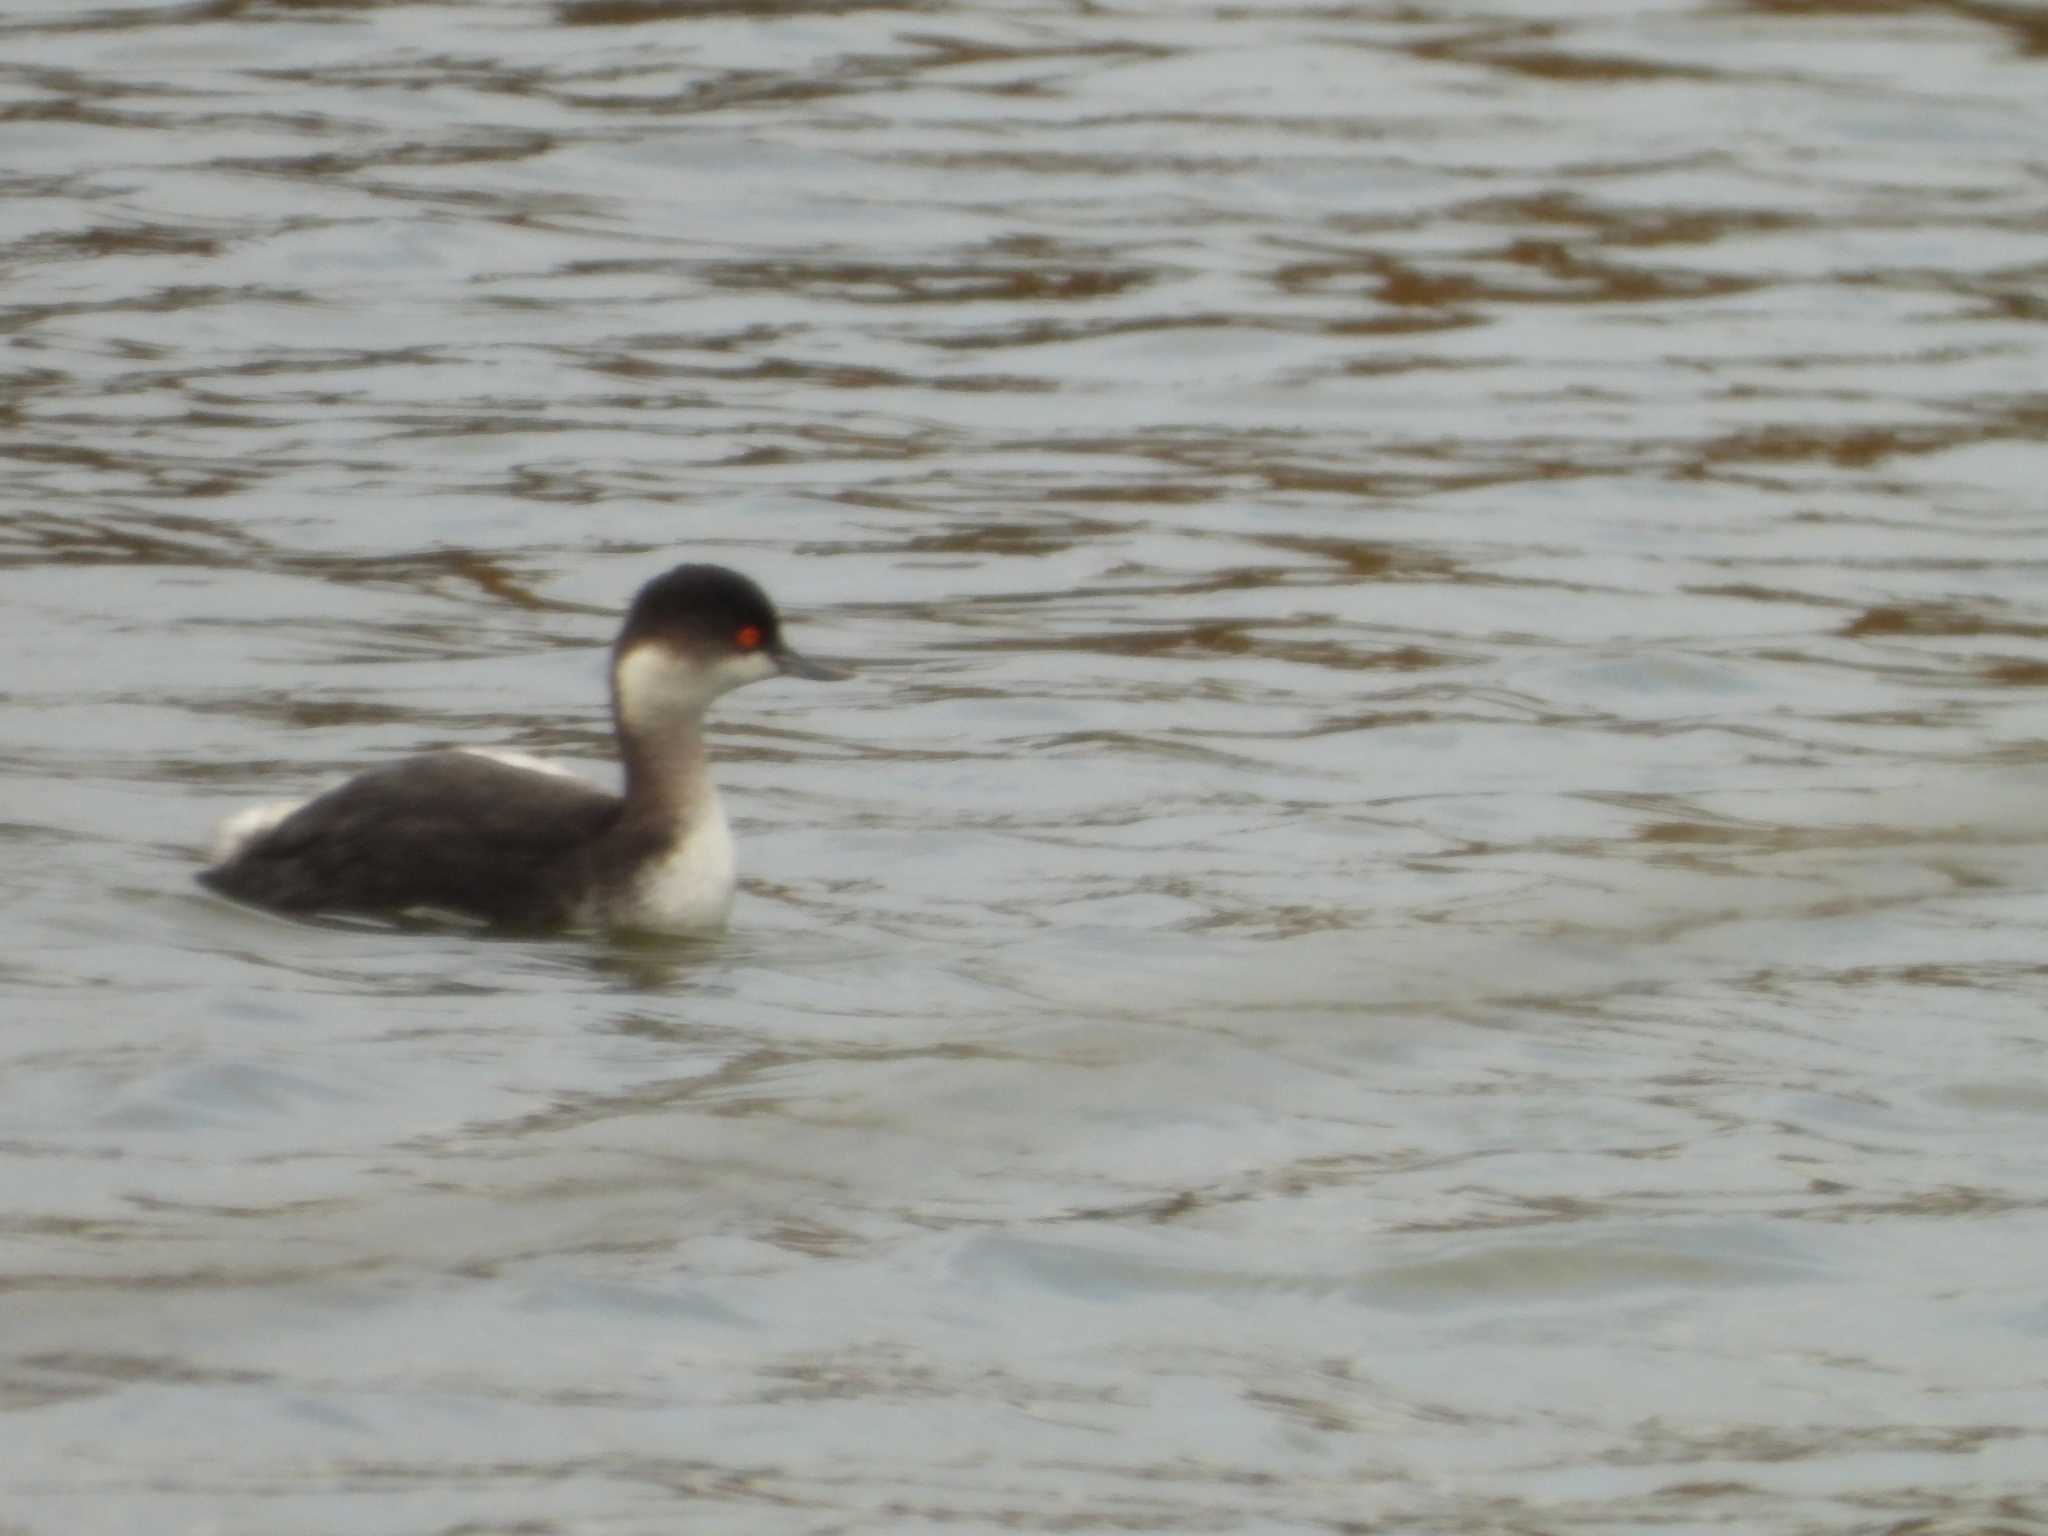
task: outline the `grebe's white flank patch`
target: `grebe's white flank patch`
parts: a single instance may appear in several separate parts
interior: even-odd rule
[[[591,782],[587,776],[565,766],[517,750],[483,747],[463,747],[455,749],[465,754],[486,759],[514,768],[581,782]]]
[[[211,851],[211,862],[217,865],[232,859],[250,842],[271,830],[308,802],[303,799],[263,803],[243,808],[220,821],[216,828]]]

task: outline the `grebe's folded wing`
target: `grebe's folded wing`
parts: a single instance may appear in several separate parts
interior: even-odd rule
[[[579,862],[618,818],[621,800],[573,774],[527,768],[474,752],[446,752],[410,758],[366,772],[309,802],[245,843],[231,859],[201,874],[202,882],[230,897],[283,910],[392,911],[415,907],[442,907],[497,922],[559,921],[558,904],[584,887]]]

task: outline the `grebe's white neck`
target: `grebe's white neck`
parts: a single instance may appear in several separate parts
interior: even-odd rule
[[[778,666],[766,655],[728,655],[706,660],[651,639],[624,649],[613,659],[612,692],[624,777],[626,823],[662,848],[611,915],[612,921],[656,931],[688,932],[724,926],[737,880],[730,830],[712,777],[704,730],[706,710],[714,700],[735,688],[776,674]]]

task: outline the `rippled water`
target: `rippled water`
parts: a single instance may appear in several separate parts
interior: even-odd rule
[[[0,784],[0,1529],[23,1532],[1690,1531],[2022,1532],[2048,1523],[2048,1024],[2043,1024],[2048,517],[2048,19],[2023,5],[1850,3],[1420,6],[219,0],[101,7],[0,8]],[[189,881],[216,816],[427,745],[498,742],[606,770],[601,647],[636,584],[687,556],[740,565],[782,598],[797,645],[863,668],[841,688],[759,687],[728,701],[718,740],[748,883],[731,937],[699,945],[532,942],[277,921],[206,899]]]

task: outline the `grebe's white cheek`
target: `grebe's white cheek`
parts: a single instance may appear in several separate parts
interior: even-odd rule
[[[618,659],[615,671],[615,685],[621,721],[628,729],[646,732],[701,714],[707,703],[721,691],[712,675],[663,645],[650,643],[636,646]]]
[[[717,685],[717,692],[722,694],[738,687],[775,676],[780,671],[773,658],[765,652],[757,651],[721,657],[709,670]]]

